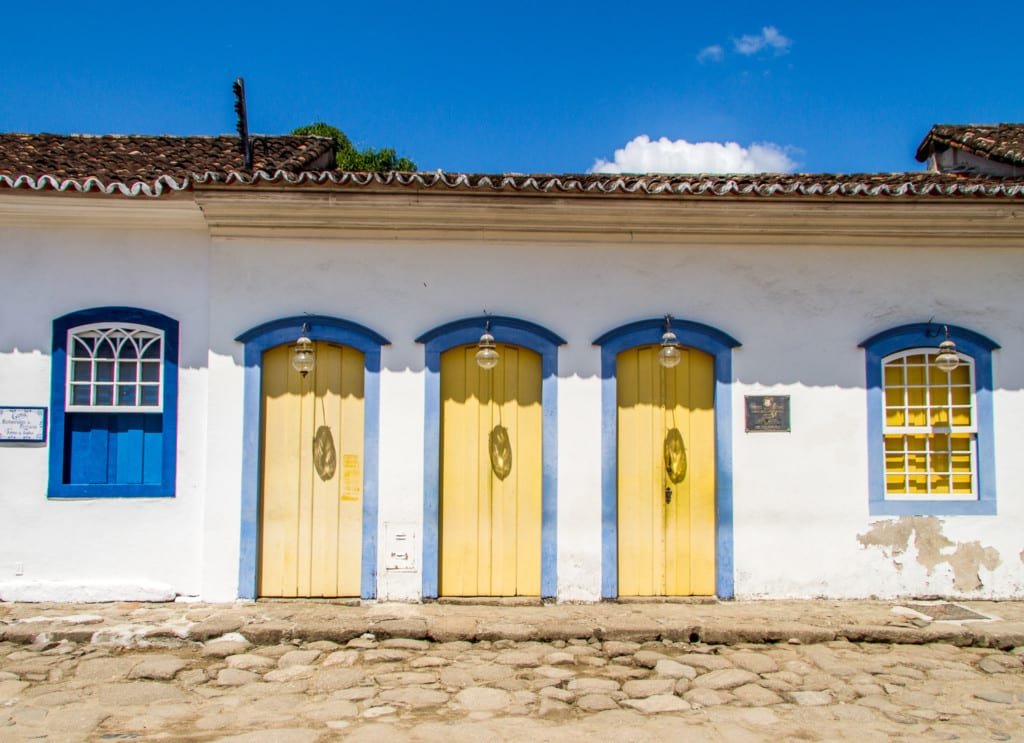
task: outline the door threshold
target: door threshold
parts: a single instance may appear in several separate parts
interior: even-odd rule
[[[255,600],[259,603],[313,603],[343,606],[361,606],[363,603],[361,599],[357,597],[259,597]]]
[[[436,602],[440,604],[459,605],[507,606],[543,606],[543,600],[539,597],[523,596],[501,597],[482,596],[478,597],[447,596],[437,598]]]
[[[695,604],[699,605],[719,603],[719,599],[715,596],[626,596],[608,600],[612,602],[624,604]]]

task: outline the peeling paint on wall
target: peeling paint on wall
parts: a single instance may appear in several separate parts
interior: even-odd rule
[[[878,547],[891,558],[897,570],[902,570],[903,562],[899,559],[907,550],[912,536],[917,555],[917,562],[931,575],[939,564],[946,563],[951,567],[954,577],[954,585],[957,590],[968,592],[981,589],[982,583],[979,572],[981,566],[991,571],[1001,563],[999,552],[991,547],[983,547],[979,541],[956,543],[947,538],[942,532],[943,520],[933,516],[923,517],[901,517],[895,520],[875,522],[865,534],[858,534],[858,541],[865,547]],[[1024,562],[1024,550],[1020,556]]]

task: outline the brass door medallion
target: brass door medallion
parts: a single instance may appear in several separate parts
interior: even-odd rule
[[[685,445],[681,434],[678,428],[672,428],[666,433],[664,444],[664,460],[667,477],[674,484],[679,484],[685,478],[687,469],[687,461]]]
[[[512,463],[512,451],[510,439],[507,429],[499,424],[492,429],[489,436],[489,449],[492,471],[499,480],[505,480],[511,471]]]
[[[335,474],[337,466],[337,455],[332,433],[329,427],[321,424],[317,429],[313,439],[313,461],[315,469],[320,478],[325,482],[331,479]]]

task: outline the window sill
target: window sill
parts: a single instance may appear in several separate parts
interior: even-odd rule
[[[947,516],[970,515],[996,515],[997,511],[995,500],[891,500],[879,501],[871,500],[869,504],[869,514],[873,516],[878,515],[901,516]]]
[[[60,484],[50,486],[47,495],[48,499],[103,498],[175,498],[174,488],[161,485],[114,485],[102,484],[86,485]]]

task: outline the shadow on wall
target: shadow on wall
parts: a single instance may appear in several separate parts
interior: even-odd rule
[[[752,385],[795,385],[860,389],[865,388],[864,351],[857,345],[872,333],[860,337],[849,332],[840,337],[830,337],[823,331],[815,338],[815,332],[793,333],[791,328],[773,330],[768,326],[759,326],[748,336],[729,327],[726,332],[740,338],[744,344],[733,351],[733,375],[736,382]],[[593,339],[570,332],[566,334],[567,344],[560,349],[558,376],[564,379],[600,379],[600,349],[590,343]],[[997,390],[1017,391],[1024,388],[1024,347],[1007,346],[1002,334],[988,332],[987,324],[966,327],[991,337],[1003,347],[993,352],[994,383]],[[382,349],[382,370],[393,373],[424,371],[424,348],[410,337],[404,341],[398,333],[384,327],[375,329],[392,339],[392,344]],[[0,348],[0,362],[10,375],[19,373],[19,368],[38,370],[39,357],[49,358],[49,345],[22,343]],[[186,348],[183,342],[180,371],[207,369],[204,349]],[[235,366],[243,367],[243,346],[231,339],[230,343],[216,344],[213,353],[224,358],[230,358]],[[908,318],[905,324],[929,321],[919,316]],[[714,326],[708,318],[684,317],[693,320]],[[628,321],[658,317],[649,312],[646,316],[627,318]],[[873,327],[879,332],[895,325]],[[942,316],[933,321],[940,328]]]
[[[342,317],[365,325],[392,340],[382,353],[383,368],[388,372],[423,371],[424,353],[415,338],[450,321],[487,313],[518,318],[543,326],[568,341],[559,350],[558,375],[563,378],[600,379],[600,350],[591,344],[601,334],[627,323],[666,315],[708,325],[741,340],[743,346],[733,351],[733,378],[745,384],[864,389],[864,354],[857,344],[884,329],[931,319],[965,327],[992,338],[1004,348],[996,353],[996,382],[1002,389],[1024,388],[1024,348],[1018,350],[1010,331],[1018,332],[1011,284],[1024,273],[1007,261],[1007,251],[943,249],[939,255],[920,248],[885,248],[689,246],[495,246],[492,245],[360,246],[342,251],[328,245],[304,245],[298,248],[318,270],[289,274],[283,297],[313,297],[316,305],[275,313],[275,318],[307,311]],[[242,294],[243,285],[232,298],[239,326],[271,319],[254,301],[261,289]],[[240,352],[229,342],[215,343],[215,351],[240,358]],[[233,337],[241,328],[233,327],[214,334],[215,338]],[[245,261],[252,251],[239,245],[233,257]],[[956,292],[947,291],[955,276]]]
[[[393,373],[424,371],[424,348],[414,340],[426,331],[452,321],[485,312],[524,319],[549,329],[568,341],[559,351],[558,375],[564,379],[600,379],[600,349],[592,345],[595,338],[620,325],[666,315],[708,325],[739,339],[744,345],[733,352],[733,379],[750,385],[794,385],[864,389],[863,339],[889,328],[934,319],[985,334],[1003,347],[993,355],[996,386],[1008,390],[1024,389],[1024,350],[1012,286],[1024,276],[1024,268],[1013,254],[995,249],[847,248],[825,247],[530,245],[523,246],[435,245],[345,245],[310,243],[282,253],[279,245],[217,245],[211,260],[209,304],[177,313],[166,296],[152,307],[138,301],[140,288],[92,287],[87,294],[103,301],[64,303],[48,318],[31,309],[39,303],[27,289],[0,299],[0,315],[16,319],[0,335],[0,354],[49,353],[52,317],[89,305],[124,304],[163,311],[182,322],[181,369],[204,368],[211,353],[243,365],[243,345],[233,340],[238,334],[269,320],[309,313],[339,317],[367,326],[392,341],[382,351],[383,369]],[[25,275],[45,269],[46,261],[24,267]],[[947,291],[955,276],[956,291]]]

